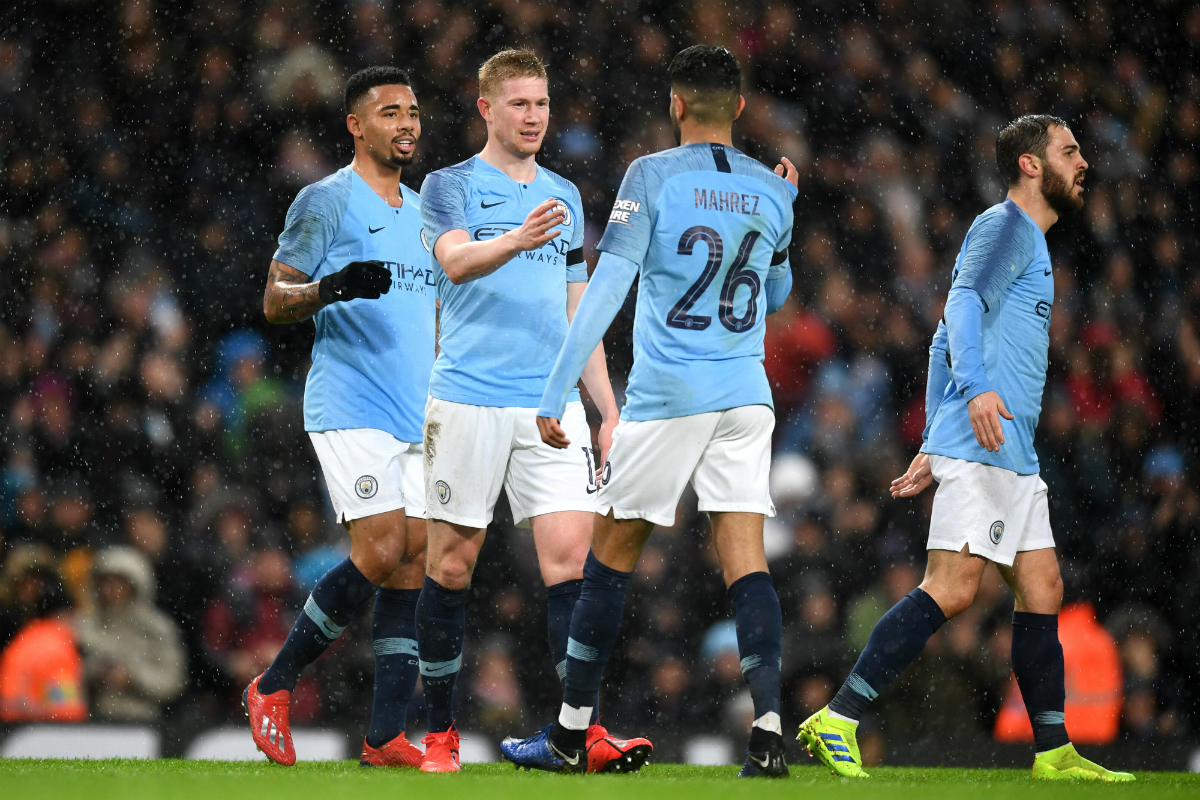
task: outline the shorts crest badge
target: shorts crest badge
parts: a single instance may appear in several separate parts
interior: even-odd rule
[[[438,499],[440,503],[445,504],[451,499],[451,490],[448,484],[444,480],[439,480],[435,483],[435,487]]]
[[[991,526],[989,533],[990,540],[994,545],[998,545],[1000,543],[1003,536],[1005,526],[1003,521],[996,521]]]
[[[365,475],[355,481],[355,492],[361,498],[368,499],[376,495],[378,488],[377,480],[373,476]]]

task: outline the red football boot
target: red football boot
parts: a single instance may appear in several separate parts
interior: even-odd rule
[[[653,751],[653,744],[643,737],[626,740],[614,739],[605,728],[598,724],[593,724],[587,729],[586,744],[588,759],[588,772],[636,772],[649,761]]]
[[[457,772],[461,770],[459,758],[459,747],[460,739],[459,732],[452,726],[448,731],[439,733],[430,733],[421,741],[427,747],[419,769],[423,772],[434,773]]]
[[[259,750],[271,760],[284,766],[295,765],[296,755],[290,731],[289,715],[290,691],[281,690],[268,695],[261,694],[257,688],[262,675],[258,675],[249,685],[243,693],[242,704],[250,723],[252,738]]]
[[[403,732],[401,734],[378,748],[371,747],[364,737],[363,748],[360,757],[360,766],[385,767],[408,767],[419,768],[422,764],[424,757],[424,753],[409,741]]]

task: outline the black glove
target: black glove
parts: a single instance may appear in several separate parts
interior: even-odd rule
[[[377,299],[390,290],[392,281],[391,271],[381,260],[351,262],[338,272],[323,277],[318,284],[318,291],[321,301],[327,304],[355,299]]]

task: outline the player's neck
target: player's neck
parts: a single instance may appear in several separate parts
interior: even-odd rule
[[[368,157],[361,157],[357,152],[350,166],[364,181],[367,185],[389,205],[398,208],[402,206],[403,200],[400,188],[401,168],[391,168],[381,164],[375,159]]]
[[[696,124],[685,120],[680,124],[680,146],[701,143],[723,144],[732,148],[732,127],[713,127]]]
[[[1045,234],[1059,219],[1059,214],[1048,203],[1038,187],[1032,184],[1022,183],[1009,189],[1007,198],[1024,211]]]
[[[533,181],[537,174],[536,154],[515,154],[495,141],[490,137],[478,156],[484,161],[517,182],[526,183]]]

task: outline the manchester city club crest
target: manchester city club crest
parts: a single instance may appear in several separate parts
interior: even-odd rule
[[[570,208],[564,200],[553,196],[551,199],[557,200],[557,204],[554,210],[557,211],[561,211],[564,215],[564,219],[561,225],[570,227],[572,224],[572,214]]]
[[[990,539],[993,544],[997,545],[1000,543],[1003,536],[1005,526],[1003,521],[996,521],[991,526],[989,533]]]
[[[355,489],[356,493],[360,498],[367,499],[375,496],[378,490],[378,482],[373,476],[365,475],[356,480]]]
[[[445,504],[451,499],[451,490],[448,484],[444,480],[439,480],[435,483],[435,487],[438,499],[440,503]]]

